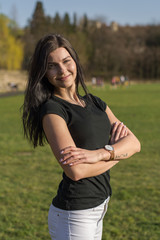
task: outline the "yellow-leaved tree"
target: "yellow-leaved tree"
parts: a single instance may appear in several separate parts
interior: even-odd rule
[[[21,69],[24,53],[23,45],[20,39],[17,38],[12,32],[9,27],[11,20],[4,15],[2,14],[0,14],[0,69],[14,70],[18,70]]]

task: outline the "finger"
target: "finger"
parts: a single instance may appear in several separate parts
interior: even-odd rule
[[[126,126],[124,125],[122,129],[120,134],[120,138],[124,137],[128,135],[128,130]]]
[[[121,138],[125,136],[126,132],[126,126],[124,125],[121,130],[120,135],[119,133],[119,138]]]
[[[118,126],[117,122],[115,122],[112,127],[112,134],[114,134],[115,133]]]
[[[65,148],[60,151],[61,154],[65,154],[69,152],[74,151],[79,148],[75,147],[77,146],[69,146]]]
[[[110,137],[110,142],[114,142],[115,135],[116,131],[118,125],[117,122],[115,122],[112,127],[111,138]]]
[[[84,154],[83,154],[79,152],[73,152],[75,153],[67,154],[68,155],[64,157],[59,160],[62,164],[67,164],[72,163],[76,161],[78,160],[76,159],[79,159],[84,158]]]
[[[126,127],[124,136],[127,136],[128,135],[128,131]]]
[[[77,160],[78,156],[77,154],[77,156],[70,153],[71,154],[68,154],[60,158],[59,162],[63,164],[66,164],[72,161]]]
[[[126,137],[129,133],[129,131],[127,127],[126,128]]]
[[[118,125],[115,135],[115,141],[117,141],[119,139],[120,135],[121,132],[124,125],[123,126],[123,122],[122,122]]]
[[[74,150],[70,151],[66,153],[65,152],[62,156],[63,160],[65,160],[73,156],[77,156],[81,153],[80,152],[79,150]]]

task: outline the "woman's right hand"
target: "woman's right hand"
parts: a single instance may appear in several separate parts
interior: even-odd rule
[[[121,139],[127,136],[128,135],[128,131],[127,127],[122,123],[124,122],[115,122],[112,127],[111,137],[110,140],[110,144],[112,145],[119,141]]]
[[[92,150],[81,149],[83,148],[78,148],[75,146],[71,146],[67,147],[61,151],[61,159],[58,161],[64,165],[70,165],[70,166],[79,164],[83,163],[87,163],[92,164],[98,162],[102,160],[109,160],[110,156],[110,155],[108,152],[103,149]],[[111,145],[114,144],[124,137],[127,136],[128,132],[127,128],[126,127],[123,123],[119,122],[120,123],[115,122],[112,127],[112,132],[110,142]]]
[[[86,163],[91,164],[96,163],[102,160],[109,160],[110,156],[110,155],[107,151],[103,149],[91,150],[87,150],[82,148],[78,148],[75,146],[69,146],[62,150],[61,151],[61,160],[60,158],[59,162],[65,165],[70,165],[70,166],[79,164],[84,163]]]

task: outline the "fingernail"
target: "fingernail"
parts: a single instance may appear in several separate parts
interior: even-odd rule
[[[60,162],[64,161],[63,160],[62,157],[59,161]]]
[[[64,161],[63,164],[66,164],[68,162]]]
[[[64,151],[62,150],[60,151],[61,155]]]
[[[69,166],[72,166],[73,164],[74,163],[70,163]]]
[[[123,122],[121,122],[121,125],[123,125]]]

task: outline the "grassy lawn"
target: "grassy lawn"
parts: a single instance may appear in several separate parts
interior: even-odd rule
[[[92,93],[102,98],[111,108],[115,115],[129,127],[141,141],[142,147],[142,152],[127,160],[122,161],[111,170],[111,181],[113,193],[104,222],[103,240],[160,240],[160,183],[159,179],[160,167],[160,129],[159,125],[160,121],[160,84],[156,83],[154,84],[145,84],[133,85],[127,88],[112,89],[107,85],[103,88],[95,88],[89,87]],[[0,193],[0,240],[45,240],[50,239],[47,222],[48,209],[60,181],[62,172],[51,152],[49,146],[39,147],[35,150],[23,138],[20,110],[19,109],[23,102],[23,95],[7,97],[0,98],[0,178],[1,182]]]

